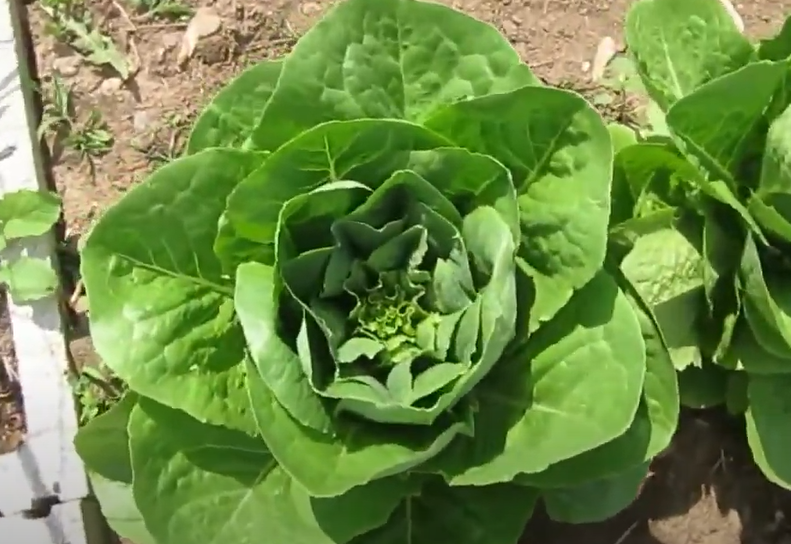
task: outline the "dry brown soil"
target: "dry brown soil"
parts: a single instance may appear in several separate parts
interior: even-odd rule
[[[185,24],[133,12],[126,0],[99,0],[89,2],[102,28],[134,59],[140,70],[124,85],[109,71],[97,70],[47,32],[44,15],[36,3],[30,3],[25,11],[35,49],[34,60],[45,96],[51,90],[53,74],[58,74],[73,90],[77,118],[84,122],[94,111],[100,113],[115,141],[107,153],[88,160],[69,147],[51,150],[52,175],[64,202],[67,234],[81,234],[98,215],[165,159],[178,153],[190,121],[219,87],[233,75],[259,59],[281,55],[327,7],[331,1],[263,0],[209,0],[200,5],[211,6],[223,21],[218,33],[201,40],[193,57],[182,71],[175,63]],[[572,527],[551,523],[539,512],[526,530],[524,544],[791,544],[791,495],[767,484],[750,462],[740,422],[726,422],[710,414],[687,414],[672,449],[658,461],[639,501],[625,513],[606,523]],[[444,0],[452,5],[498,26],[540,76],[555,84],[584,81],[583,63],[592,59],[597,42],[607,34],[619,41],[627,0]],[[755,0],[738,6],[750,34],[762,35],[778,27],[791,6],[791,0]],[[72,353],[79,364],[95,359],[88,336],[73,330]],[[196,0],[185,0],[186,4],[198,7]]]
[[[0,455],[15,450],[24,438],[25,428],[23,400],[19,386],[17,371],[17,363],[11,330],[11,326],[6,303],[6,293],[0,291]]]

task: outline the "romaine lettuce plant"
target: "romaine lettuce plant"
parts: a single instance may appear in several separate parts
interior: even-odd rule
[[[791,27],[788,23],[778,35],[755,46],[742,35],[718,0],[639,0],[628,13],[626,27],[628,47],[650,97],[664,110],[668,133],[623,146],[616,155],[613,191],[613,246],[618,248],[623,271],[653,308],[680,375],[682,401],[697,408],[725,403],[732,412],[746,414],[748,439],[756,461],[770,480],[791,489],[791,469],[785,439],[791,432],[791,402],[785,390],[791,388],[791,294],[788,279],[791,268],[791,138],[791,86]]]
[[[613,157],[610,136],[598,113],[578,94],[543,86],[496,29],[443,6],[411,0],[348,0],[333,8],[282,60],[266,61],[247,70],[220,92],[195,124],[185,156],[163,167],[104,214],[84,243],[82,266],[96,350],[133,392],[79,433],[76,446],[92,473],[106,514],[118,532],[134,534],[137,543],[190,544],[213,542],[293,544],[400,543],[515,544],[539,496],[554,518],[581,522],[608,516],[633,500],[653,456],[665,448],[676,426],[678,399],[675,370],[650,312],[616,268],[605,268]]]

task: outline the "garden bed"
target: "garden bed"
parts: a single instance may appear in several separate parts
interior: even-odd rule
[[[329,2],[292,1],[218,0],[202,8],[192,0],[113,0],[91,3],[89,12],[83,12],[78,0],[48,0],[28,4],[26,13],[35,48],[35,60],[42,94],[51,172],[63,201],[67,235],[78,238],[104,210],[159,165],[180,154],[190,122],[219,88],[244,68],[260,60],[281,56],[327,7]],[[744,423],[710,412],[687,412],[672,447],[655,462],[638,503],[612,520],[592,525],[571,526],[550,522],[540,511],[526,529],[524,544],[561,544],[577,542],[599,544],[791,544],[791,494],[768,483],[753,464],[743,436]],[[594,89],[585,81],[597,44],[605,35],[619,39],[627,1],[513,0],[488,1],[467,0],[450,2],[455,7],[496,25],[542,78],[554,84],[583,90],[594,102],[599,89]],[[85,326],[87,313],[78,292],[69,299],[74,318],[70,333],[70,350],[78,368],[101,368]],[[749,34],[762,35],[776,29],[791,8],[791,1],[775,2],[762,1],[738,6]],[[80,28],[101,33],[91,59],[73,49],[75,20]],[[83,409],[102,410],[102,406],[87,403],[82,389]],[[74,284],[79,284],[75,267],[66,267]]]

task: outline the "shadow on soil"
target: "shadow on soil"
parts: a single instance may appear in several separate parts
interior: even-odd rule
[[[521,544],[791,544],[791,494],[767,482],[753,463],[744,435],[744,420],[726,417],[718,411],[689,411],[683,414],[679,430],[671,447],[654,463],[652,477],[648,480],[638,501],[630,508],[607,522],[574,526],[551,522],[543,512],[537,512],[527,528]]]

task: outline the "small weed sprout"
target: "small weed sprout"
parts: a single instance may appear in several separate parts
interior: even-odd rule
[[[109,65],[124,81],[130,77],[130,64],[126,56],[118,48],[111,37],[102,32],[96,24],[91,13],[86,4],[79,0],[41,0],[39,5],[49,19],[47,27],[50,33],[82,54],[87,61],[97,66]]]
[[[44,139],[51,134],[56,141],[62,139],[62,143],[78,152],[81,158],[89,161],[109,151],[113,143],[114,139],[100,113],[95,110],[90,111],[87,118],[81,122],[77,120],[74,107],[71,90],[60,77],[54,76],[52,80],[51,92],[45,101],[42,119],[37,131],[39,139]]]
[[[104,413],[117,403],[126,391],[126,385],[111,372],[103,363],[95,367],[86,366],[69,376],[69,382],[78,404],[80,425],[84,425],[98,416]]]

